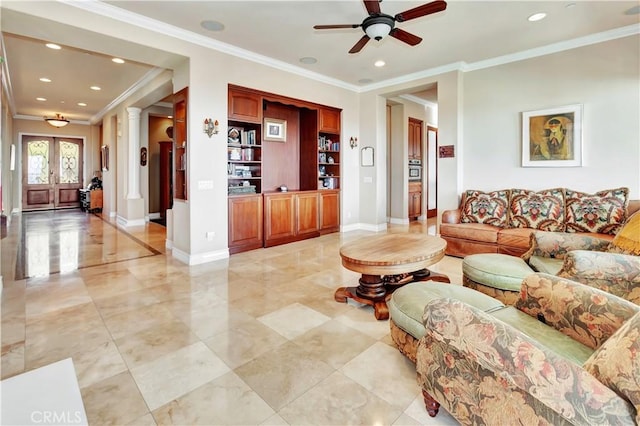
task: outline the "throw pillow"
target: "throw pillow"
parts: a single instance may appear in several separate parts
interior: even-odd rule
[[[522,189],[513,189],[511,192],[511,198],[509,215],[511,227],[518,228],[528,228],[554,232],[562,232],[565,228],[564,192],[562,188],[555,188],[536,192]]]
[[[566,211],[566,232],[585,232],[609,234],[615,235],[621,228],[626,218],[626,211],[628,204],[628,188],[618,188],[598,192],[591,194],[566,189],[565,193]]]
[[[608,251],[612,252],[640,256],[640,211],[636,211],[632,216],[627,219],[622,228],[616,235],[609,246]]]
[[[461,214],[461,223],[476,223],[487,224],[502,227],[506,227],[508,223],[508,204],[509,190],[494,191],[487,193],[475,190],[467,190],[464,195],[464,202]]]
[[[637,414],[636,421],[640,420],[640,374],[637,374],[640,370],[640,330],[640,312],[636,314],[626,322],[606,341],[598,348],[584,364],[584,368],[601,382],[635,406]]]

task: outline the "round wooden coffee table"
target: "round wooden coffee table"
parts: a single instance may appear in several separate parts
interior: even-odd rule
[[[337,302],[346,302],[350,298],[360,303],[373,306],[376,319],[380,320],[388,319],[389,314],[386,302],[394,290],[409,282],[430,280],[449,283],[449,279],[446,275],[428,271],[427,267],[440,261],[445,256],[446,241],[439,237],[417,233],[391,233],[362,238],[344,245],[340,250],[343,266],[348,269],[362,274],[357,287],[342,287],[336,290],[334,297]]]

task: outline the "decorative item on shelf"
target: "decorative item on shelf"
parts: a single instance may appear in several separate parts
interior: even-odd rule
[[[324,153],[320,153],[319,156],[319,162],[322,163],[326,163],[326,154]]]
[[[58,128],[66,126],[70,121],[63,116],[61,114],[57,113],[55,118],[50,118],[44,117],[45,121],[52,126]]]
[[[211,118],[205,118],[204,123],[203,131],[207,134],[209,138],[214,134],[218,134],[219,130],[219,124],[218,120],[214,120]]]
[[[319,169],[319,173],[322,177],[323,176],[326,174],[326,170],[325,166],[320,166]]]
[[[327,163],[331,164],[335,164],[333,163],[335,162],[333,157],[332,156],[328,156],[327,159]]]
[[[351,137],[349,142],[350,146],[352,149],[356,148],[358,144],[358,140],[357,137]]]
[[[279,190],[282,192],[286,192],[288,191],[288,187],[284,184],[282,184],[281,186],[280,184]]]
[[[233,144],[240,144],[241,142],[241,133],[243,130],[242,128],[230,127],[229,126],[228,133],[228,143]]]

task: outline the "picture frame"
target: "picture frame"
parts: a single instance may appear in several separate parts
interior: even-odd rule
[[[287,123],[286,120],[271,118],[264,118],[264,133],[263,140],[267,141],[280,142],[286,142],[286,127]]]
[[[574,104],[560,107],[531,111],[522,112],[522,167],[582,167],[582,104]]]
[[[102,171],[108,171],[109,169],[109,146],[104,144],[101,148],[101,167]]]

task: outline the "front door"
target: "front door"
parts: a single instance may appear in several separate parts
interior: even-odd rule
[[[34,136],[23,136],[22,141],[22,211],[49,209],[79,207],[79,190],[82,186],[83,178],[82,174],[83,166],[83,139]]]

